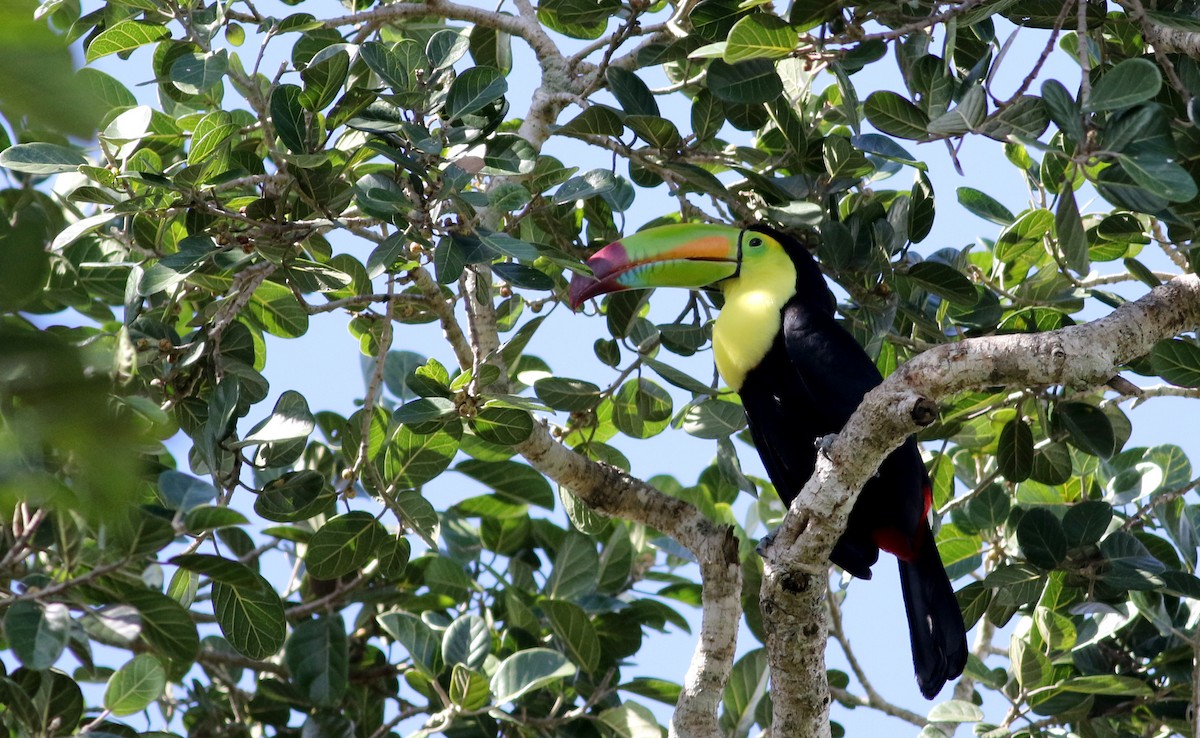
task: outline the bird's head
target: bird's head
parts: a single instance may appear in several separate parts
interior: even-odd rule
[[[630,289],[661,287],[698,288],[726,284],[732,280],[751,280],[782,269],[794,273],[793,259],[789,254],[783,238],[766,229],[754,227],[746,228],[714,224],[672,224],[644,230],[601,248],[587,262],[593,273],[592,277],[577,275],[570,282],[569,301],[575,309],[586,300],[603,294]]]

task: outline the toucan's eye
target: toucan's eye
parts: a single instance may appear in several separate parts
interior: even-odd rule
[[[749,244],[752,247],[759,247],[763,245],[763,239],[756,237],[750,239]]]

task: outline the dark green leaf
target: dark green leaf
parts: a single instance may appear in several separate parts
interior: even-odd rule
[[[1000,472],[1011,482],[1020,482],[1029,478],[1033,468],[1034,442],[1032,431],[1027,423],[1022,418],[1016,418],[1005,425],[1000,434],[996,458]]]
[[[520,651],[508,657],[501,662],[491,680],[491,686],[496,705],[510,702],[528,692],[546,685],[558,679],[572,677],[576,672],[576,668],[565,655],[553,650],[544,648],[534,648]]]
[[[601,645],[595,629],[588,616],[581,607],[573,603],[561,600],[548,599],[542,601],[541,606],[547,614],[552,631],[574,663],[588,673],[595,672],[599,664],[601,653]]]
[[[929,123],[928,116],[907,99],[893,92],[887,91],[878,91],[869,95],[863,106],[863,112],[869,122],[876,128],[883,132],[900,138],[911,139],[919,139],[926,136]]]
[[[364,511],[353,511],[331,518],[311,538],[304,559],[310,575],[323,579],[334,579],[358,570],[374,557],[379,547],[387,538],[387,531],[372,514]]]
[[[1184,387],[1200,387],[1200,348],[1191,342],[1179,339],[1170,339],[1156,344],[1151,353],[1151,364],[1155,372],[1172,384]]]
[[[471,424],[477,436],[486,441],[506,446],[510,446],[525,441],[533,431],[533,420],[528,411],[509,407],[486,407],[471,419]]]
[[[489,67],[473,67],[460,74],[452,84],[446,98],[446,113],[449,118],[456,119],[480,111],[504,95],[508,89],[507,81],[499,70]]]
[[[1103,75],[1091,88],[1089,97],[1083,101],[1083,111],[1088,112],[1105,112],[1130,107],[1152,99],[1158,94],[1162,83],[1162,76],[1157,66],[1151,61],[1141,58],[1134,58],[1121,61]]]
[[[1099,407],[1081,402],[1061,402],[1056,405],[1054,418],[1068,433],[1069,440],[1078,448],[1092,455],[1108,458],[1118,450],[1117,441],[1112,424],[1107,415]]]
[[[606,79],[610,90],[626,114],[639,115],[659,116],[660,112],[656,101],[645,82],[635,73],[618,66],[610,66],[605,71]]]
[[[5,613],[3,621],[5,637],[9,646],[23,665],[27,668],[39,671],[48,669],[56,663],[64,650],[70,635],[71,617],[68,608],[60,603],[41,604],[27,600],[12,603]]]
[[[749,105],[767,103],[775,99],[783,93],[783,86],[772,62],[766,59],[754,59],[736,64],[730,64],[722,60],[713,60],[710,64],[707,77],[708,87],[717,98],[727,103]]]
[[[311,703],[319,706],[334,707],[340,703],[348,688],[349,662],[348,643],[342,618],[337,614],[301,622],[296,625],[285,646],[284,659],[292,682]]]
[[[220,582],[214,583],[212,590],[213,609],[222,632],[236,650],[244,656],[254,659],[263,659],[277,653],[284,644],[286,633],[286,624],[282,602],[272,586],[259,576],[258,588],[236,588]]]
[[[1026,558],[1035,565],[1043,569],[1052,569],[1058,566],[1066,556],[1067,546],[1064,530],[1058,518],[1050,511],[1043,508],[1034,508],[1025,512],[1017,526],[1017,539]]]
[[[958,202],[970,212],[984,219],[1005,227],[1013,222],[1014,216],[1005,206],[984,192],[973,188],[964,186],[957,189]]]
[[[927,290],[949,301],[968,307],[978,302],[978,296],[974,285],[959,271],[943,263],[931,261],[923,261],[912,265],[905,273],[908,278]]]

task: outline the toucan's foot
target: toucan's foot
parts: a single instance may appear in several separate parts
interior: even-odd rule
[[[758,555],[765,558],[767,551],[774,542],[776,534],[776,531],[772,531],[762,538],[757,545],[755,550]]]
[[[837,438],[837,434],[829,434],[818,438],[813,442],[816,448],[825,458],[829,459],[829,452],[834,442]]]

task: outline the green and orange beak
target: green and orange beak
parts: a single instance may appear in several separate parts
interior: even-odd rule
[[[576,309],[585,301],[600,295],[623,290],[659,287],[701,288],[736,275],[740,266],[742,229],[730,226],[709,224],[672,224],[642,231],[605,246],[587,260],[594,276],[575,275],[570,283],[569,298],[571,306]]]

